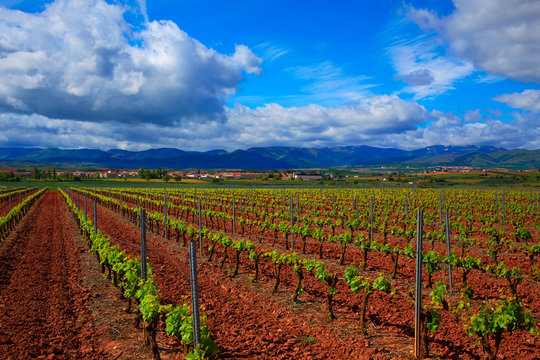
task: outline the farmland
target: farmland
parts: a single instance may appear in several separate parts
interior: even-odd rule
[[[255,358],[369,359],[414,358],[415,332],[415,272],[419,231],[423,240],[420,320],[422,356],[443,359],[519,358],[530,359],[540,358],[540,341],[537,330],[540,324],[540,272],[538,258],[540,239],[536,189],[350,188],[206,188],[196,187],[154,188],[113,186],[68,188],[35,192],[25,216],[20,216],[0,244],[0,262],[4,274],[0,283],[0,306],[5,309],[0,330],[0,350],[11,358],[21,355],[66,358],[202,358],[204,353],[224,359]],[[198,280],[202,332],[200,349],[193,349],[188,243],[197,244]],[[144,282],[141,278],[141,210],[145,210],[145,221],[148,270]],[[123,335],[113,339],[100,314],[100,306],[122,325],[115,330]],[[95,288],[99,280],[102,297],[80,285],[91,281]],[[11,197],[33,196],[26,188]],[[41,324],[45,313],[55,326]],[[2,188],[2,192],[15,194],[18,189]],[[24,320],[30,332],[20,330]],[[104,278],[88,280],[101,272]],[[136,326],[124,319],[137,319]],[[421,227],[417,210],[422,210]],[[449,266],[453,281],[449,282]]]

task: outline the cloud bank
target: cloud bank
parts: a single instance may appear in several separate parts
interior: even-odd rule
[[[530,111],[534,113],[540,114],[540,90],[533,90],[529,89],[519,93],[506,94],[495,97],[493,100],[504,103],[511,107],[525,110]]]
[[[533,82],[540,83],[540,20],[540,2],[528,0],[454,0],[455,9],[450,15],[442,17],[430,10],[409,8],[409,17],[419,25],[422,29],[435,32],[448,42],[450,49],[455,55],[473,61],[475,66],[492,74],[526,82]]]
[[[237,45],[232,55],[224,55],[206,47],[198,41],[192,38],[171,21],[154,21],[143,24],[137,32],[123,17],[128,8],[109,4],[104,1],[57,0],[40,13],[31,14],[0,7],[0,113],[38,114],[51,118],[98,122],[149,123],[169,125],[188,120],[224,120],[224,106],[226,97],[234,93],[244,73],[260,74],[260,60],[247,46]]]
[[[0,144],[7,146],[31,146],[37,144],[46,147],[76,148],[80,147],[105,149],[116,148],[135,150],[162,147],[173,147],[189,150],[208,150],[220,148],[230,150],[261,146],[294,146],[317,147],[349,145],[366,145],[415,149],[435,144],[452,145],[492,145],[500,147],[536,149],[540,148],[540,120],[537,116],[515,113],[512,121],[506,122],[491,118],[481,118],[480,113],[468,114],[466,122],[452,114],[427,110],[417,103],[400,99],[396,96],[374,96],[356,104],[337,107],[326,107],[315,105],[287,108],[274,103],[254,108],[249,108],[239,104],[226,110],[227,121],[223,124],[215,120],[205,122],[189,121],[180,126],[166,126],[149,123],[141,123],[128,126],[118,123],[112,124],[50,119],[37,115],[0,114],[0,127],[6,130],[0,133]],[[17,127],[10,126],[17,121]]]

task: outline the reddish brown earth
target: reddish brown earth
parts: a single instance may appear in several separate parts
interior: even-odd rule
[[[0,359],[150,359],[149,352],[141,348],[137,332],[133,329],[129,316],[121,311],[122,305],[111,301],[118,293],[98,272],[98,266],[85,249],[83,239],[78,235],[76,224],[60,194],[55,191],[47,191],[36,203],[22,221],[0,245]]]

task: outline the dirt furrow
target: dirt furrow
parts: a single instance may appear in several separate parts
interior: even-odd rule
[[[135,338],[137,332],[133,327],[128,316],[121,311],[122,303],[108,301],[118,295],[117,291],[98,272],[98,266],[84,247],[84,241],[78,233],[76,224],[60,194],[55,191],[47,191],[37,202],[21,222],[0,245],[0,354],[2,359],[149,359],[148,352],[141,349],[140,340]],[[119,334],[109,334],[113,331]]]

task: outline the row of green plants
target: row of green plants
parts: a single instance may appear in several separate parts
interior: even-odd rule
[[[178,341],[183,347],[185,358],[190,360],[201,359],[216,356],[218,349],[211,336],[206,319],[206,315],[201,312],[201,343],[198,348],[194,348],[194,340],[191,307],[186,297],[182,299],[180,305],[165,304],[161,302],[158,288],[153,278],[151,267],[147,265],[146,281],[142,279],[141,261],[127,254],[117,245],[99,231],[95,232],[93,223],[89,220],[85,221],[83,213],[66,193],[60,190],[74,214],[81,228],[81,232],[87,240],[91,252],[95,254],[105,276],[111,280],[114,285],[120,289],[120,298],[128,300],[128,311],[131,311],[132,305],[135,304],[135,323],[137,327],[142,326],[144,332],[145,344],[151,348],[155,359],[160,359],[156,338],[160,322],[164,322],[166,333]]]
[[[1,192],[0,195],[0,202],[8,201],[6,200],[9,199],[9,196],[12,196],[12,199],[15,199],[14,196],[20,194],[18,193],[23,193],[29,190],[33,190],[34,189],[20,188],[7,188],[6,192]]]
[[[4,216],[0,216],[0,240],[4,239],[11,231],[27,212],[30,208],[35,202],[47,189],[44,188],[38,191],[37,189],[31,190],[36,192],[26,198],[20,203],[11,209],[9,213]]]

